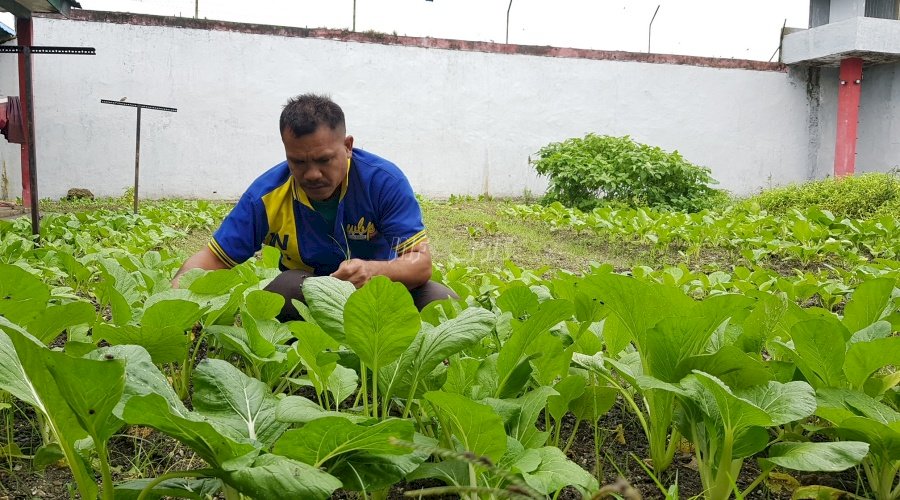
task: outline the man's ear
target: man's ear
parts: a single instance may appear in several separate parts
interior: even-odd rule
[[[349,135],[347,135],[344,140],[344,144],[347,149],[348,154],[352,154],[353,142],[354,141],[353,136]]]

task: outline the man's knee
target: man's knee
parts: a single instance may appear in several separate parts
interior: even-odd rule
[[[416,307],[421,311],[424,308],[430,303],[435,301],[447,299],[459,299],[458,295],[449,288],[442,284],[434,281],[428,281],[423,285],[410,291]]]
[[[312,275],[312,273],[299,270],[289,270],[281,273],[271,282],[264,289],[264,290],[280,294],[285,298],[285,303],[280,314],[276,317],[281,321],[288,321],[301,319],[298,312],[291,302],[294,299],[305,302],[302,291],[302,285],[304,280]]]

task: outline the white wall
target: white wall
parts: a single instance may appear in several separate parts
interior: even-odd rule
[[[546,143],[589,133],[624,135],[671,150],[678,149],[688,160],[710,167],[723,188],[744,194],[765,186],[804,180],[811,169],[805,81],[785,72],[486,53],[155,26],[142,26],[36,18],[35,45],[96,46],[97,56],[35,55],[35,83],[40,197],[61,197],[69,187],[85,187],[100,195],[118,195],[133,182],[135,109],[101,104],[100,99],[120,99],[179,108],[177,113],[143,111],[141,158],[141,193],[149,197],[237,198],[254,177],[283,158],[276,126],[282,103],[290,96],[307,91],[327,92],[344,108],[356,145],[397,162],[420,193],[435,196],[463,194],[521,195],[524,191],[541,192],[547,184],[528,166],[528,158]],[[0,141],[0,158],[7,163],[13,197],[20,195],[18,148]],[[15,94],[15,56],[0,57],[0,94]]]

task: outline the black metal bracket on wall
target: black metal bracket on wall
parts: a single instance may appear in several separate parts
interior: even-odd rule
[[[140,150],[141,114],[142,109],[147,109],[170,112],[177,112],[177,108],[173,108],[153,105],[128,102],[123,100],[119,101],[102,99],[100,103],[137,108],[136,141],[134,180],[133,208],[136,215],[138,212],[139,166]]]
[[[51,54],[74,55],[96,55],[95,48],[89,47],[73,47],[51,46],[0,46],[0,53],[24,53],[28,48],[31,54]]]
[[[39,199],[37,185],[36,147],[35,142],[34,109],[31,54],[83,55],[96,55],[95,48],[91,47],[36,46],[6,45],[0,45],[0,53],[12,53],[25,55],[20,61],[20,68],[24,75],[24,90],[20,88],[20,92],[24,92],[26,130],[28,158],[28,172],[30,195],[30,205],[32,224],[32,232],[36,242],[39,242],[40,227],[39,206]]]

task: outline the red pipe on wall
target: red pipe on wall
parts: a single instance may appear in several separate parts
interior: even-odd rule
[[[837,130],[836,135],[834,176],[839,177],[853,174],[855,170],[858,125],[863,63],[861,58],[849,58],[841,61],[839,77]]]

